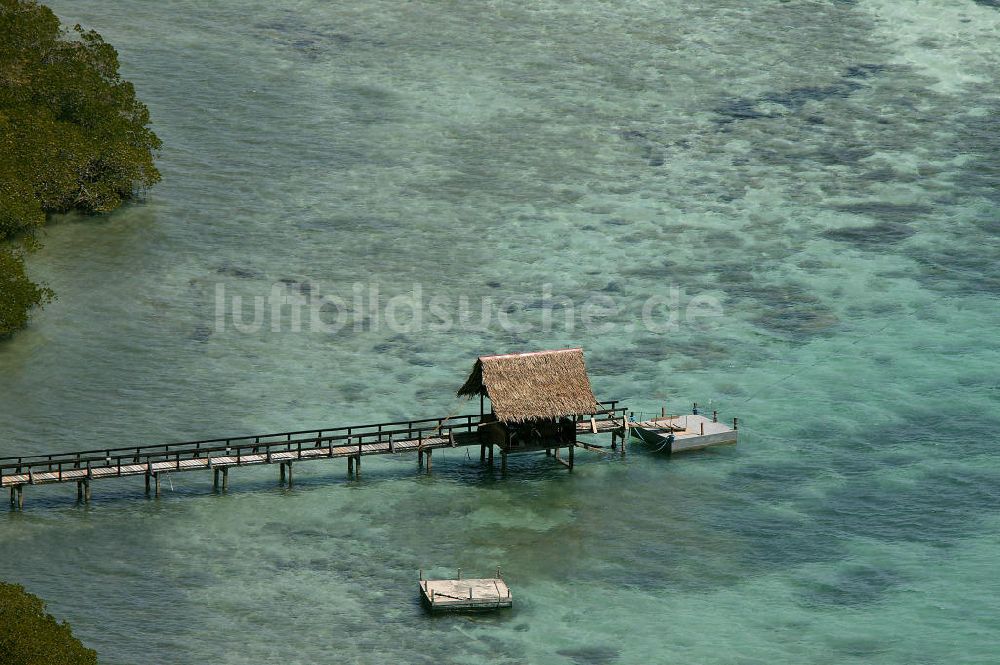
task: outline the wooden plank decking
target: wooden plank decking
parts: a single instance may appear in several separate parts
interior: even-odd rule
[[[512,598],[510,590],[505,581],[500,578],[436,580],[420,580],[420,589],[423,601],[427,607],[433,611],[481,611],[512,607]]]
[[[93,466],[89,468],[69,468],[61,470],[4,474],[0,479],[0,487],[24,484],[43,484],[153,474],[164,472],[177,472],[302,461],[311,460],[426,451],[453,446],[449,438],[437,436],[428,438],[356,445],[340,445],[241,455],[206,455],[192,458],[132,464]],[[478,434],[473,432],[454,435],[454,446],[466,446],[478,443]]]

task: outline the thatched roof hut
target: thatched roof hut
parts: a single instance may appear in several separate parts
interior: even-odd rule
[[[551,420],[566,416],[594,413],[599,409],[586,371],[582,348],[487,356],[483,356],[478,359],[467,381],[458,392],[459,396],[484,396],[489,398],[495,415],[500,422],[522,422],[536,420]]]

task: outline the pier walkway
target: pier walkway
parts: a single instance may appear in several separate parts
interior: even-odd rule
[[[0,488],[10,488],[11,504],[23,508],[25,485],[77,482],[77,500],[90,501],[92,481],[143,475],[147,492],[152,488],[159,495],[160,474],[213,469],[215,487],[228,488],[228,471],[231,467],[271,464],[280,464],[280,478],[291,482],[292,462],[347,458],[349,475],[360,476],[362,456],[417,452],[419,464],[430,470],[433,450],[480,445],[480,460],[493,462],[493,445],[483,444],[478,425],[485,423],[484,415],[465,415],[248,436],[223,438],[156,445],[142,445],[43,455],[0,458]],[[577,434],[613,433],[622,426],[627,416],[626,409],[617,407],[618,401],[599,402],[599,411],[576,417]],[[561,444],[572,452],[573,445],[594,448],[579,441],[569,441]],[[558,442],[552,442],[558,456]]]

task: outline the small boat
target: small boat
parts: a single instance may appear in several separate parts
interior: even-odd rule
[[[672,454],[672,446],[676,439],[675,435],[672,430],[668,432],[660,432],[645,428],[638,425],[632,425],[630,428],[631,435],[645,443],[657,447],[656,452],[665,452],[668,454]]]
[[[656,447],[655,452],[673,453],[701,449],[717,445],[736,444],[738,439],[738,431],[735,423],[733,428],[716,420],[696,413],[691,415],[665,416],[639,422],[629,423],[629,429],[632,436],[649,445]]]

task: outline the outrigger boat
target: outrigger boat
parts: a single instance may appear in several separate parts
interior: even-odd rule
[[[632,436],[649,445],[656,447],[656,452],[674,453],[701,449],[717,445],[736,444],[738,439],[738,420],[734,419],[732,427],[719,422],[715,414],[711,418],[695,413],[688,415],[662,416],[658,418],[629,423],[629,430]]]

